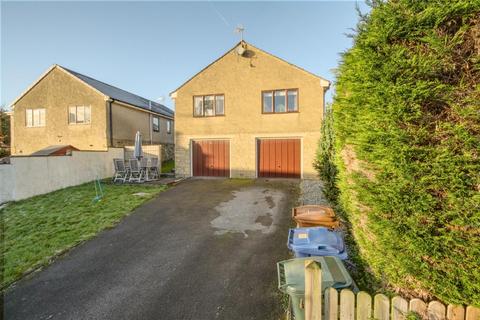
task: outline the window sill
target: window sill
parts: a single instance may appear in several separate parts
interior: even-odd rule
[[[287,114],[295,114],[300,112],[298,111],[287,111],[285,112],[262,112],[262,114],[266,115],[270,115]]]
[[[195,115],[192,117],[197,118],[210,118],[221,117],[225,117],[225,115],[220,115],[204,116],[195,116]]]

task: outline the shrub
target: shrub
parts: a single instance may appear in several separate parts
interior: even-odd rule
[[[370,271],[385,287],[407,295],[428,298],[436,297],[446,302],[480,305],[480,46],[480,1],[458,0],[440,1],[392,0],[373,2],[370,14],[361,18],[354,39],[354,46],[342,56],[342,61],[337,71],[337,80],[333,108],[335,136],[335,163],[338,169],[339,202],[352,225],[352,231],[362,257],[369,266]]]
[[[316,158],[314,165],[324,183],[324,192],[326,197],[331,201],[335,202],[338,192],[336,185],[337,170],[334,161],[334,153],[335,155],[334,144],[333,116],[330,108],[326,113],[323,120],[321,130],[321,140],[320,140]]]

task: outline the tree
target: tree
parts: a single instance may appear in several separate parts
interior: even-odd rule
[[[10,144],[11,140],[10,135],[10,117],[7,113],[6,115],[6,110],[2,107],[0,107],[0,157],[8,156],[10,153]]]

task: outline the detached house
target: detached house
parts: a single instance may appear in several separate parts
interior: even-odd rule
[[[320,136],[320,130],[324,109],[324,96],[330,85],[329,81],[287,62],[248,43],[241,41],[236,46],[191,78],[171,94],[175,102],[175,146],[176,174],[183,176],[215,176],[247,178],[266,177],[309,178],[317,177],[313,164]]]
[[[53,65],[30,87],[18,98],[11,105],[12,155],[29,155],[33,153],[41,154],[44,150],[60,150],[64,148],[71,148],[81,150],[105,150],[109,147],[120,147],[133,144],[136,131],[141,131],[144,144],[161,144],[168,148],[173,149],[174,136],[174,112],[165,106],[58,65]]]

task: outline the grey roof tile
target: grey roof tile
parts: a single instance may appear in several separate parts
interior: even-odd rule
[[[62,66],[63,69],[71,74],[76,77],[85,82],[99,91],[113,99],[130,104],[143,109],[148,110],[169,117],[173,117],[174,113],[171,109],[163,105],[145,98],[139,96],[124,90],[92,78],[69,69]]]

